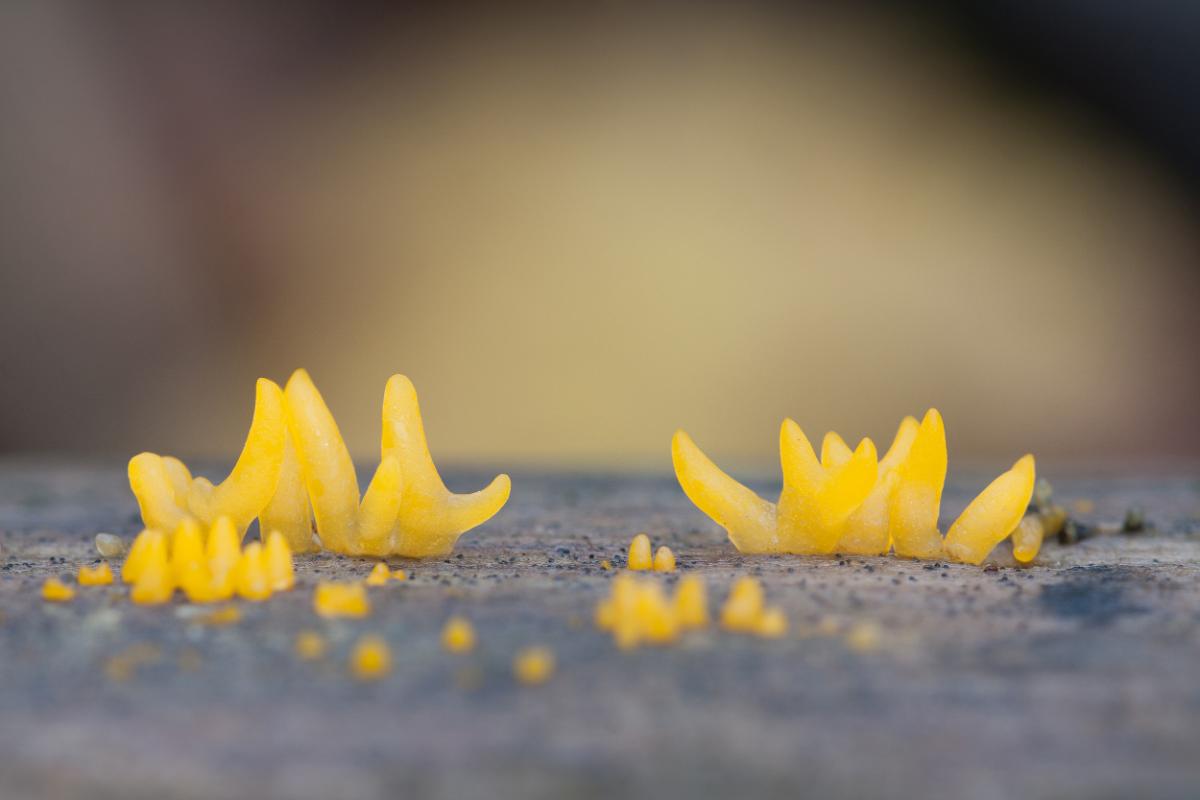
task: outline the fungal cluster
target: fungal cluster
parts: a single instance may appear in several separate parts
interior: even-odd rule
[[[486,489],[464,496],[449,492],[438,474],[427,445],[415,388],[404,375],[393,375],[386,384],[382,412],[381,461],[361,498],[352,459],[331,413],[306,371],[297,369],[283,389],[269,379],[258,379],[254,414],[244,447],[229,476],[218,485],[194,476],[180,459],[144,451],[129,462],[129,480],[147,530],[173,531],[186,520],[210,527],[221,517],[230,520],[239,540],[256,517],[264,536],[277,530],[295,553],[322,549],[353,555],[428,557],[449,554],[460,535],[492,517],[507,501],[511,486],[508,475],[498,475]]]
[[[966,508],[943,537],[937,526],[947,467],[946,433],[938,410],[930,409],[921,422],[906,416],[886,454],[880,459],[873,443],[865,437],[853,451],[835,432],[825,436],[819,458],[799,425],[786,418],[779,437],[783,487],[778,503],[766,501],[719,469],[681,429],[672,441],[673,464],[682,489],[696,506],[725,529],[736,548],[744,553],[884,555],[893,551],[898,556],[978,564],[1017,527],[1030,502],[1036,477],[1033,455],[1025,455],[990,484]],[[1022,539],[1022,556],[1031,559],[1032,540]]]

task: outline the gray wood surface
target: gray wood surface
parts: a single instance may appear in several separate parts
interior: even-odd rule
[[[992,556],[993,569],[878,558],[742,557],[684,497],[670,476],[514,475],[513,499],[497,518],[466,536],[454,558],[394,564],[411,570],[412,581],[372,590],[373,614],[362,621],[321,621],[311,611],[311,589],[319,579],[365,576],[371,563],[326,555],[298,559],[298,589],[262,604],[242,603],[242,621],[226,626],[205,625],[185,603],[152,609],[130,605],[124,587],[83,588],[72,604],[48,605],[38,596],[42,580],[97,560],[92,537],[102,530],[129,536],[138,525],[121,466],[8,460],[0,465],[0,798],[115,798],[634,797],[898,797],[947,798],[1200,797],[1200,482],[1195,471],[1177,470],[1102,477],[1048,472],[1062,501],[1091,500],[1096,508],[1079,519],[1115,528],[1131,504],[1141,504],[1156,530],[1138,535],[1104,534],[1070,547],[1049,543],[1034,567],[1016,568],[1004,545]],[[676,551],[681,571],[704,574],[714,606],[739,574],[760,575],[769,601],[786,609],[793,627],[786,639],[769,641],[713,630],[688,636],[678,646],[621,652],[590,621],[614,574],[598,566],[605,557],[620,565],[629,538],[641,529]],[[387,638],[396,664],[387,679],[365,685],[347,675],[346,660],[355,637],[369,631]],[[520,687],[511,676],[511,656],[528,643],[552,646],[559,664],[555,678],[542,687]],[[475,622],[480,646],[470,655],[451,656],[439,648],[439,629],[452,612]],[[331,653],[319,663],[300,662],[291,651],[296,632],[311,628],[329,636]],[[987,479],[969,473],[948,489],[943,525]],[[123,677],[111,675],[114,660],[147,645],[153,656]],[[880,628],[877,647],[855,650],[844,633],[862,624]],[[484,472],[452,473],[452,489],[483,486]]]

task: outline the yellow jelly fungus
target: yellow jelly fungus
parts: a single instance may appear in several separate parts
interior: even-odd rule
[[[185,574],[193,570],[203,569],[207,568],[204,543],[204,535],[198,522],[189,518],[180,523],[171,539],[171,562],[176,581],[182,586]]]
[[[415,389],[406,377],[394,374],[386,384],[383,403],[380,465],[360,502],[358,485],[351,459],[333,417],[307,373],[298,369],[289,380],[285,391],[288,425],[323,547],[334,551],[358,555],[429,557],[449,554],[460,535],[491,518],[506,503],[512,485],[507,475],[499,475],[487,488],[473,494],[457,495],[449,492],[440,478],[428,450]]]
[[[846,643],[853,650],[860,653],[866,653],[878,649],[883,634],[878,624],[868,621],[855,623],[846,634]]]
[[[80,565],[77,578],[78,584],[82,586],[103,585],[108,585],[114,583],[114,576],[110,566],[107,561],[103,561],[96,566]]]
[[[261,542],[255,541],[245,548],[235,569],[235,588],[238,595],[246,600],[259,601],[268,599],[271,595],[271,588],[267,575],[265,559]]]
[[[167,557],[165,535],[152,540],[153,544],[148,550],[145,561],[137,577],[130,594],[130,598],[134,603],[146,605],[155,605],[169,602],[176,586],[173,571]]]
[[[152,549],[161,547],[165,559],[166,553],[166,543],[164,534],[160,531],[149,529],[140,532],[133,542],[122,566],[121,573],[122,581],[126,583],[135,583],[145,564]]]
[[[606,571],[610,571],[612,568],[612,563],[607,559],[603,559],[600,564],[601,568]]]
[[[1041,516],[1036,514],[1031,514],[1024,517],[1012,534],[1012,546],[1014,559],[1022,564],[1029,564],[1035,559],[1040,549],[1045,533],[1045,528]]]
[[[449,619],[443,629],[441,639],[443,648],[447,651],[453,653],[466,653],[474,649],[476,639],[474,629],[470,622],[464,618],[456,616]]]
[[[364,581],[368,586],[382,586],[387,584],[391,578],[391,573],[386,563],[382,562],[378,562]]]
[[[56,578],[49,578],[43,584],[41,592],[43,600],[54,602],[64,602],[72,600],[75,595],[75,590]]]
[[[639,533],[633,538],[629,547],[627,562],[628,569],[637,571],[650,570],[653,566],[652,549],[650,540],[647,534]]]
[[[325,638],[318,632],[311,630],[304,630],[297,634],[294,644],[294,651],[299,659],[311,661],[322,658],[327,650],[327,644]]]
[[[764,599],[762,585],[752,577],[746,576],[737,580],[733,585],[721,612],[721,625],[730,630],[749,632],[755,632],[764,610]]]
[[[390,649],[385,641],[381,637],[374,635],[365,635],[358,640],[353,649],[350,662],[352,672],[357,679],[364,680],[372,680],[381,678],[390,672],[392,665]]]
[[[973,500],[951,526],[945,537],[944,549],[947,556],[963,563],[980,564],[992,549],[1018,526],[1030,502],[1035,480],[1035,468],[1033,455],[1026,455],[1017,461],[1011,469],[998,477]]]
[[[279,531],[272,530],[267,537],[264,552],[265,566],[268,584],[273,592],[287,591],[293,588],[295,584],[294,568],[291,549],[287,541]]]
[[[402,569],[398,569],[392,572],[393,579],[397,581],[408,581],[408,575],[406,571]]]
[[[545,683],[553,676],[556,667],[554,655],[548,648],[539,646],[523,648],[516,656],[513,663],[514,675],[519,682],[526,685],[537,685]]]
[[[681,581],[681,593],[672,600],[665,595],[661,584],[653,580],[636,578],[624,572],[613,581],[610,595],[596,606],[595,623],[600,629],[611,631],[618,648],[628,649],[644,643],[661,644],[675,641],[684,628],[703,626],[707,620],[702,584],[691,581]]]
[[[681,628],[692,629],[706,627],[709,621],[706,592],[704,582],[699,576],[689,575],[681,579],[677,586],[674,601],[675,612]]]
[[[324,617],[366,617],[370,612],[370,606],[364,586],[360,583],[327,583],[319,583],[314,592],[313,603],[315,612]]]
[[[174,531],[184,519],[193,518],[209,526],[223,515],[231,519],[240,539],[252,520],[262,512],[276,492],[283,461],[286,429],[283,393],[275,382],[260,378],[256,387],[255,409],[244,447],[228,477],[216,487],[204,478],[195,478],[180,460],[151,453],[137,454],[129,463],[130,486],[138,502],[146,527]]]
[[[674,572],[676,568],[676,560],[674,555],[668,546],[660,546],[655,553],[653,561],[653,569],[657,572]]]
[[[788,620],[782,610],[775,607],[764,609],[755,626],[755,633],[766,638],[779,638],[785,635],[788,629]]]
[[[304,482],[299,459],[293,437],[290,433],[286,433],[279,477],[273,496],[260,515],[260,530],[280,532],[293,552],[300,553],[320,551],[320,543],[313,534],[313,523],[312,508]]]
[[[889,451],[879,460],[870,439],[864,439],[853,451],[835,432],[825,435],[819,459],[806,436],[795,422],[784,420],[779,441],[784,484],[778,504],[771,504],[718,469],[683,431],[677,431],[672,442],[673,463],[682,489],[697,507],[724,528],[739,552],[766,553],[885,555],[893,547],[897,556],[931,559],[944,557],[978,565],[992,547],[1013,531],[1029,499],[1034,473],[1033,456],[1026,456],[982,492],[952,526],[944,541],[937,525],[947,466],[945,426],[937,409],[930,409],[920,423],[910,416],[903,419]]]

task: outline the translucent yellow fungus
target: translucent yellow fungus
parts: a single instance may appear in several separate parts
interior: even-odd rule
[[[595,611],[595,623],[600,629],[611,631],[618,648],[628,649],[644,643],[661,644],[675,641],[684,629],[703,627],[707,622],[707,610],[703,584],[695,576],[683,579],[674,598],[668,598],[659,582],[651,579],[640,579],[624,572],[613,580],[610,595],[598,604]]]
[[[75,590],[56,578],[49,578],[43,584],[41,592],[42,598],[47,601],[54,602],[64,602],[72,600],[75,595]]]
[[[186,519],[195,519],[208,527],[223,515],[231,519],[240,539],[251,522],[263,511],[277,491],[284,454],[286,425],[283,394],[278,385],[267,379],[257,381],[255,409],[243,450],[228,477],[216,486],[200,476],[195,479],[180,460],[151,453],[141,453],[131,459],[128,470],[130,486],[138,502],[145,527],[173,531]]]
[[[186,573],[207,568],[204,541],[204,535],[198,522],[192,519],[186,519],[179,524],[171,539],[171,564],[177,583],[183,584]]]
[[[1026,456],[976,498],[943,539],[937,525],[947,463],[945,427],[937,409],[930,409],[920,423],[910,416],[903,419],[892,444],[882,459],[877,459],[874,445],[866,438],[853,450],[835,432],[825,435],[819,459],[801,428],[789,419],[782,424],[780,440],[783,487],[778,504],[768,502],[718,469],[683,431],[677,431],[672,442],[673,463],[682,489],[697,507],[724,528],[738,551],[749,553],[825,554],[835,552],[865,555],[884,555],[893,547],[897,556],[932,559],[945,557],[969,563],[980,563],[993,546],[1010,534],[1021,517],[1012,510],[1023,511],[1031,493],[1034,468],[1032,456]]]
[[[387,644],[381,637],[374,635],[364,635],[356,642],[351,655],[351,670],[355,677],[361,680],[372,680],[380,678],[390,672],[392,665],[390,649]]]
[[[370,606],[364,586],[360,583],[345,583],[319,583],[314,592],[313,603],[315,612],[324,617],[366,617],[370,612]]]
[[[260,530],[277,531],[284,537],[292,551],[298,553],[315,552],[320,550],[320,543],[313,534],[312,508],[304,482],[294,440],[291,434],[286,433],[279,477],[274,494],[260,516]]]
[[[175,590],[175,580],[173,571],[167,556],[166,537],[161,535],[151,539],[151,546],[146,550],[146,554],[131,591],[130,598],[134,603],[146,605],[155,605],[169,602]]]
[[[1045,529],[1041,516],[1036,514],[1031,514],[1024,517],[1012,534],[1012,541],[1013,555],[1016,561],[1023,564],[1029,564],[1035,559],[1040,549],[1044,537]]]
[[[234,571],[241,557],[240,535],[229,517],[219,517],[209,532],[206,550],[208,565],[213,581],[218,585],[228,585],[232,589],[234,578]]]
[[[721,612],[721,625],[727,629],[748,632],[755,631],[764,610],[764,596],[761,584],[752,577],[745,576],[738,579],[733,585]]]
[[[159,530],[147,529],[140,532],[133,542],[122,566],[121,573],[122,581],[129,584],[135,583],[146,563],[152,550],[161,549],[165,559],[166,555],[166,542],[165,535]]]
[[[681,578],[677,586],[674,601],[675,612],[681,628],[690,629],[702,628],[708,625],[709,621],[706,592],[703,580],[699,576],[692,575]]]
[[[107,561],[103,561],[96,566],[82,565],[79,568],[77,579],[78,584],[82,586],[103,585],[108,585],[114,583],[114,576],[110,566]]]
[[[676,568],[676,560],[673,552],[666,546],[660,546],[655,553],[653,561],[653,569],[657,572],[674,572]]]
[[[538,646],[525,648],[518,652],[513,661],[514,675],[519,682],[526,685],[537,685],[545,683],[553,676],[556,667],[554,655],[548,648]]]
[[[855,623],[846,634],[846,643],[852,650],[862,653],[872,652],[878,648],[883,634],[879,624],[869,621]]]
[[[368,586],[379,586],[386,585],[391,578],[391,573],[389,568],[385,562],[378,562],[364,581]]]
[[[633,538],[629,547],[627,562],[628,569],[637,571],[650,570],[653,566],[652,547],[648,534],[640,533]]]
[[[455,616],[449,619],[443,629],[441,639],[443,648],[447,651],[453,653],[466,653],[474,649],[476,640],[474,628],[466,618]]]
[[[243,551],[235,570],[235,588],[238,595],[244,599],[254,601],[260,601],[268,599],[271,595],[271,589],[267,574],[265,559],[261,542],[255,541],[248,545]]]
[[[294,651],[301,660],[316,660],[323,657],[327,649],[327,642],[321,634],[312,630],[304,630],[297,634],[294,644]]]
[[[267,537],[264,553],[268,584],[273,592],[287,591],[293,588],[295,584],[294,568],[291,549],[287,541],[279,531],[273,529]]]
[[[780,608],[772,607],[764,610],[759,618],[755,627],[755,633],[766,638],[779,638],[785,635],[788,629],[788,621],[786,616]]]
[[[445,488],[429,454],[415,390],[409,380],[400,374],[392,376],[385,387],[381,444],[381,463],[360,502],[358,486],[352,462],[333,417],[305,370],[297,370],[288,382],[285,393],[289,431],[312,507],[321,544],[332,551],[354,554],[426,557],[448,554],[461,534],[491,518],[507,501],[511,486],[508,476],[500,475],[486,489],[467,495],[454,495]]]
[[[1027,454],[1017,461],[1012,468],[998,477],[973,500],[948,530],[943,544],[945,552],[950,558],[964,563],[979,564],[997,544],[1009,535],[1019,524],[1029,504],[1035,480],[1034,458]]]
[[[408,575],[406,571],[402,569],[398,569],[393,571],[392,576],[394,580],[399,581],[408,581]]]

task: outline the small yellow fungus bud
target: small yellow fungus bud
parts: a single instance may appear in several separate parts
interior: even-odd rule
[[[294,651],[299,659],[310,661],[322,658],[326,652],[327,646],[325,638],[318,632],[311,630],[305,630],[297,634],[294,644]]]
[[[108,585],[114,583],[114,576],[110,566],[107,561],[103,561],[95,566],[81,565],[78,572],[77,582],[81,585]]]
[[[134,603],[146,605],[155,605],[168,602],[171,598],[175,588],[174,576],[166,555],[166,537],[160,534],[147,550],[145,560],[130,595],[131,599]]]
[[[654,571],[659,572],[674,572],[676,568],[676,560],[674,555],[668,546],[660,546],[654,555],[653,564]]]
[[[383,562],[378,562],[364,581],[368,586],[381,586],[386,585],[391,578],[391,573],[387,564]]]
[[[42,587],[41,593],[44,600],[52,602],[64,602],[72,600],[75,595],[75,590],[71,587],[63,583],[58,578],[49,578],[44,583]]]
[[[631,542],[628,553],[627,565],[628,569],[637,571],[650,570],[653,565],[651,543],[647,533],[638,533]]]
[[[735,582],[721,612],[721,624],[727,629],[739,631],[755,632],[764,608],[763,590],[760,583],[752,577],[744,576]]]
[[[235,571],[235,587],[239,596],[245,599],[253,601],[261,601],[269,598],[272,592],[267,576],[265,560],[261,543],[256,541],[247,546],[242,554]]]
[[[944,549],[947,556],[962,563],[980,564],[992,549],[1018,526],[1031,499],[1035,483],[1035,465],[1032,455],[1026,455],[1017,461],[1011,469],[998,477],[975,498],[949,528],[944,541]]]
[[[106,532],[96,533],[95,540],[95,546],[100,555],[105,558],[115,558],[121,555],[125,552],[125,543],[120,537]]]
[[[548,648],[537,646],[522,649],[516,656],[513,663],[514,673],[518,681],[527,685],[538,685],[546,682],[553,674],[555,670],[555,659],[553,654]]]
[[[234,588],[234,570],[227,571],[221,577],[214,576],[206,563],[202,562],[192,566],[184,571],[179,578],[179,586],[186,594],[190,602],[201,604],[216,602],[228,599],[233,596]]]
[[[327,583],[319,583],[314,592],[313,603],[315,612],[324,617],[366,617],[370,612],[370,606],[364,586],[360,583]]]
[[[675,611],[681,628],[701,628],[706,626],[709,622],[706,593],[704,582],[699,576],[690,575],[681,579],[677,587],[674,600]]]
[[[600,565],[603,570],[608,571],[612,570],[612,564],[607,558],[601,561]]]
[[[164,533],[153,529],[145,529],[135,539],[123,564],[121,572],[122,582],[133,584],[137,581],[152,549],[161,547],[164,560],[166,556],[166,545]]]
[[[878,624],[869,621],[856,623],[848,632],[846,636],[846,643],[854,651],[864,653],[876,650],[879,646],[882,632]]]
[[[452,653],[464,653],[472,651],[476,642],[473,626],[465,618],[454,616],[447,621],[442,633],[442,644],[445,650]]]
[[[788,620],[782,610],[776,607],[764,609],[756,624],[755,633],[765,638],[780,638],[785,635],[788,629]]]
[[[1026,564],[1031,563],[1039,552],[1044,536],[1045,530],[1041,517],[1036,514],[1031,514],[1023,518],[1012,535],[1013,556],[1019,563]]]
[[[405,570],[401,569],[396,569],[392,574],[393,579],[397,581],[408,581],[408,575]]]
[[[367,635],[360,638],[353,649],[351,656],[351,669],[355,677],[361,680],[374,680],[382,677],[390,671],[392,666],[390,650],[387,644],[381,637],[374,635]]]
[[[202,566],[206,563],[203,533],[198,523],[194,520],[190,519],[182,521],[175,531],[171,541],[171,562],[176,581],[181,583],[185,573]]]
[[[265,565],[268,583],[272,591],[287,591],[293,588],[295,583],[294,569],[291,549],[285,537],[278,531],[272,531],[268,536],[264,551]]]

